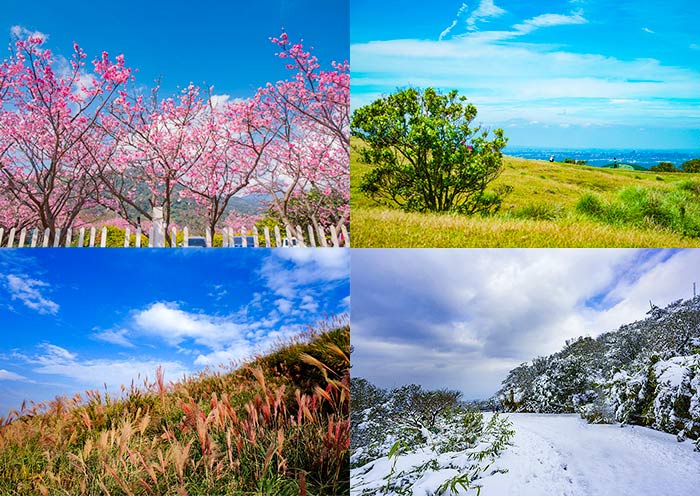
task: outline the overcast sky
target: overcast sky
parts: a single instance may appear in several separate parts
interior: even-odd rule
[[[373,250],[352,250],[352,312],[353,376],[366,378],[384,388],[415,382],[431,388],[447,387],[463,391],[466,399],[486,398],[496,392],[509,370],[523,362],[558,351],[567,339],[584,335],[595,336],[644,317],[651,299],[657,306],[692,296],[692,282],[700,282],[700,250],[562,249],[558,250],[464,249],[377,249]]]
[[[37,402],[94,388],[115,391],[139,376],[153,378],[156,367],[163,367],[168,381],[206,368],[243,360],[299,333],[308,326],[349,310],[349,255],[347,250],[98,250],[59,250],[0,250],[0,416],[25,400]]]
[[[397,0],[353,0],[351,14],[352,105],[355,109],[403,86],[436,87],[444,90],[457,89],[478,107],[477,122],[504,129],[510,145],[573,148],[700,148],[700,120],[697,110],[700,99],[700,35],[696,0],[668,0],[662,3],[652,0],[549,0],[545,1],[495,0],[434,0],[427,4],[410,4]]]

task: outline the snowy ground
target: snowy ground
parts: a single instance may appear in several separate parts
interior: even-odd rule
[[[515,430],[513,442],[491,468],[507,468],[509,473],[498,473],[478,480],[482,487],[481,496],[663,496],[685,496],[700,495],[700,453],[694,452],[692,442],[677,443],[675,436],[642,427],[611,425],[590,425],[576,415],[508,414]]]

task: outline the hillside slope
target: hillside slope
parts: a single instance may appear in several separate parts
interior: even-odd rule
[[[492,217],[467,217],[448,214],[429,214],[406,212],[378,205],[359,190],[361,179],[373,166],[361,162],[358,149],[362,146],[360,140],[354,140],[351,155],[351,213],[353,246],[360,247],[634,247],[700,247],[700,238],[687,236],[670,226],[659,225],[654,212],[635,212],[636,218],[628,222],[620,217],[601,219],[582,214],[575,208],[584,196],[593,195],[613,209],[624,210],[619,206],[621,192],[651,192],[654,197],[649,202],[653,207],[658,197],[667,196],[671,209],[679,207],[681,201],[675,195],[684,182],[700,180],[699,174],[667,173],[601,168],[504,156],[504,171],[489,188],[508,186],[513,190],[504,198],[500,211]],[[688,209],[693,208],[694,201],[690,201]]]
[[[167,385],[161,373],[157,373],[155,382],[123,389],[122,399],[114,399],[93,390],[70,399],[58,398],[49,404],[26,408],[0,421],[0,494],[5,495],[224,495],[260,494],[271,495],[341,495],[349,493],[349,325],[310,334],[229,372],[211,372]]]

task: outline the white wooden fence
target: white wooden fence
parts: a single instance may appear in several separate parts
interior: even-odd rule
[[[261,234],[255,226],[249,231],[243,228],[236,235],[232,228],[225,228],[221,231],[223,247],[271,247],[273,239],[276,247],[350,247],[350,240],[347,227],[342,225],[339,233],[334,225],[327,229],[321,228],[315,229],[309,225],[305,231],[300,225],[294,228],[286,227],[283,232],[277,225],[272,231],[266,226]],[[0,228],[0,247],[12,248],[17,247],[82,247],[86,245],[90,247],[107,247],[107,226],[100,229],[81,227],[77,232],[77,239],[74,240],[74,233],[71,228],[67,229],[64,236],[60,229],[56,229],[54,237],[49,229],[42,230],[35,228],[31,229],[23,228],[18,233],[14,227],[6,233],[4,228]],[[130,228],[125,229],[123,247],[142,247],[142,235],[147,235],[147,242],[143,246],[154,247],[167,247],[166,238],[163,228],[152,228],[146,233],[142,233],[140,228],[132,232]],[[201,241],[202,237],[191,236],[186,226],[183,230],[183,243],[179,246],[190,247],[190,241],[196,238]],[[213,236],[208,227],[203,238],[206,247],[213,247]],[[171,240],[177,239],[178,230],[174,226],[171,230]],[[134,233],[134,242],[130,241]],[[172,246],[177,246],[174,240]]]

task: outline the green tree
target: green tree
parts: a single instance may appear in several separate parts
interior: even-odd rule
[[[661,162],[657,164],[659,165],[655,165],[649,168],[650,171],[661,172],[678,172],[678,170],[673,163],[669,162]]]
[[[700,158],[695,158],[681,164],[681,169],[683,172],[694,173],[700,173]]]
[[[442,95],[432,87],[422,91],[415,88],[407,88],[377,100],[353,113],[351,127],[353,136],[361,138],[369,148],[362,156],[375,166],[361,179],[360,190],[381,204],[399,207],[408,211],[450,211],[468,214],[496,211],[506,190],[486,192],[486,188],[502,171],[502,151],[507,141],[501,129],[494,130],[492,140],[488,140],[489,132],[478,126],[470,127],[477,114],[476,108],[454,90]]]

